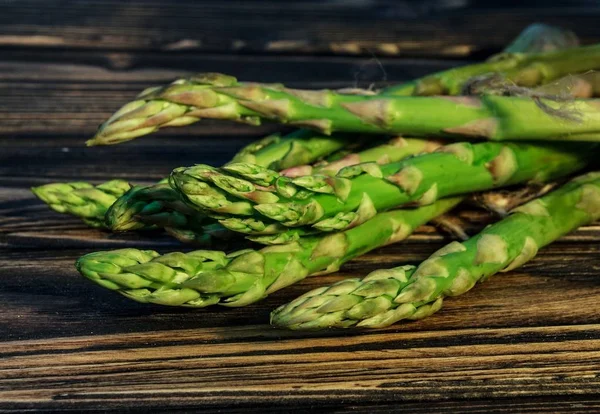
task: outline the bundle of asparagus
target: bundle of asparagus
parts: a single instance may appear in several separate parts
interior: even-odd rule
[[[569,97],[562,93],[568,81],[557,79],[600,67],[599,46],[575,47],[573,34],[540,25],[527,30],[504,52],[483,63],[461,67],[375,92],[362,90],[319,91],[291,89],[281,85],[242,83],[228,75],[204,74],[146,90],[135,100],[125,105],[101,126],[88,145],[118,144],[169,126],[185,126],[204,118],[231,120],[256,125],[266,120],[307,128],[285,136],[275,134],[247,146],[222,167],[203,165],[175,168],[168,178],[150,187],[134,187],[120,180],[95,186],[85,183],[48,184],[33,191],[55,210],[78,216],[91,226],[121,231],[162,228],[183,242],[215,243],[223,237],[245,238],[268,247],[236,251],[204,250],[163,254],[135,249],[90,253],[75,263],[82,276],[139,302],[199,308],[211,305],[245,306],[304,278],[337,271],[342,264],[377,247],[404,240],[420,225],[438,219],[467,198],[501,215],[531,198],[535,198],[463,243],[454,241],[417,267],[403,266],[374,272],[363,280],[351,279],[310,292],[273,312],[272,324],[293,329],[336,327],[382,327],[403,319],[418,319],[438,311],[444,297],[464,293],[484,277],[516,268],[532,258],[538,250],[560,236],[600,217],[600,173],[585,175],[544,196],[556,183],[589,166],[600,150],[595,141],[600,141],[600,104],[592,98],[596,82],[582,76]],[[480,192],[525,184],[514,192]],[[367,134],[380,134],[375,142]],[[482,140],[515,142],[466,142]]]
[[[178,200],[178,195],[160,182],[157,187],[151,186],[142,190],[131,191],[120,198],[113,208],[106,211],[108,202],[103,210],[98,210],[95,201],[85,197],[76,196],[77,202],[73,203],[68,189],[72,183],[60,184],[39,187],[33,191],[41,195],[47,187],[55,193],[52,207],[56,210],[80,216],[89,222],[94,213],[95,227],[106,227],[114,231],[121,231],[151,227],[162,227],[183,241],[207,241],[206,235],[201,223],[197,222],[198,214],[188,215],[188,209],[179,212],[176,207],[183,204],[172,200]],[[362,141],[350,135],[336,135],[329,137],[304,130],[300,130],[282,138],[279,134],[272,135],[249,145],[232,158],[232,162],[247,162],[277,170],[284,169],[283,174],[289,176],[307,175],[318,172],[327,174],[336,173],[341,167],[361,162],[376,161],[380,163],[397,161],[405,157],[419,152],[422,145],[423,151],[435,149],[434,145],[407,139],[398,141],[401,145],[381,146],[354,155],[350,154],[342,160],[315,171],[307,164],[343,148],[348,148],[352,142]],[[577,37],[571,32],[548,26],[535,24],[525,29],[504,52],[491,58],[488,63],[508,60],[517,61],[523,58],[522,53],[532,54],[567,49],[578,45]],[[438,78],[447,83],[464,83],[471,75],[484,72],[490,68],[485,64],[468,66],[437,74],[404,85],[392,86],[384,91],[389,94],[404,95],[416,85],[431,84],[427,79]],[[116,143],[152,132],[145,124],[133,133],[125,131],[125,137],[114,136],[108,140],[91,140],[97,143]],[[233,82],[232,77],[209,75],[197,76],[216,86],[222,86]],[[164,225],[172,222],[179,223],[177,227]],[[411,93],[417,94],[423,87],[417,87]],[[53,190],[58,186],[64,188],[60,193]],[[87,209],[82,203],[92,203]],[[132,102],[124,107],[135,106]],[[154,120],[165,119],[162,115]],[[292,168],[303,163],[302,167]]]

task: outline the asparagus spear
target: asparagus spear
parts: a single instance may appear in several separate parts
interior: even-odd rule
[[[129,183],[122,180],[111,180],[96,186],[85,182],[53,183],[31,188],[33,193],[55,211],[68,214],[82,218],[84,222],[91,227],[98,228],[104,227],[103,217],[107,210],[116,200],[130,189]]]
[[[488,227],[477,235],[462,243],[453,242],[443,247],[418,266],[404,266],[371,272],[364,280],[348,279],[329,287],[318,288],[277,309],[272,313],[271,321],[274,325],[295,329],[318,329],[328,327],[356,327],[374,328],[387,326],[403,319],[421,319],[441,309],[443,297],[460,295],[468,291],[478,282],[485,280],[496,273],[509,271],[521,266],[533,258],[541,248],[583,225],[588,224],[600,218],[600,171],[578,177],[557,190],[517,208],[506,218]]]
[[[242,107],[226,96],[219,96],[210,92],[212,88],[235,88],[246,85],[227,75],[210,73],[195,75],[188,79],[180,79],[168,86],[151,88],[141,93],[136,100],[125,105],[100,127],[94,138],[88,141],[88,145],[102,145],[118,143],[151,133],[162,127],[187,125],[203,118],[224,118],[255,124],[261,122],[256,114]],[[485,63],[452,69],[406,84],[393,86],[383,90],[383,94],[394,95],[460,93],[466,81],[474,76],[499,71],[509,76],[511,80],[522,83],[527,86],[548,81],[569,74],[595,68],[597,50],[593,48],[586,60],[583,56],[589,49],[570,51],[564,55],[547,53],[542,55],[536,53],[563,49],[577,44],[577,38],[570,32],[543,25],[535,25],[524,31],[506,51]],[[310,101],[312,95],[319,101],[319,94],[312,91],[298,91],[299,94]],[[246,94],[252,96],[252,85]],[[531,53],[527,57],[521,53]],[[576,55],[578,59],[573,59],[572,55]]]
[[[403,95],[450,95],[460,93],[464,87],[464,83],[472,77],[492,73],[500,73],[517,84],[528,87],[536,86],[573,73],[586,71],[593,68],[576,70],[586,65],[581,59],[586,59],[578,53],[581,48],[576,48],[579,42],[575,34],[569,31],[541,24],[534,24],[527,27],[502,53],[493,56],[484,63],[456,68],[433,74],[399,86],[390,88],[394,94]],[[537,56],[545,56],[541,59],[537,60]],[[576,60],[569,61],[570,57]]]
[[[244,173],[245,180],[226,175],[224,171],[205,166],[175,169],[171,175],[171,185],[181,193],[190,204],[204,210],[211,210],[219,219],[244,220],[247,216],[258,229],[264,220],[255,213],[288,227],[309,226],[324,231],[340,230],[358,224],[380,212],[412,202],[423,205],[442,197],[479,191],[530,181],[542,182],[567,175],[581,168],[594,156],[593,144],[506,144],[486,142],[477,144],[459,143],[443,147],[437,152],[414,157],[398,162],[379,166],[374,163],[361,164],[344,168],[334,177],[316,175],[290,179],[260,170],[260,180],[250,181],[252,168],[234,164],[227,167],[227,172]],[[213,187],[204,182],[211,180],[219,187]],[[267,220],[262,227],[271,226]],[[263,186],[274,180],[274,185]]]
[[[484,95],[480,97],[440,97],[344,94],[327,90],[309,91],[284,88],[270,88],[259,85],[243,85],[235,87],[194,90],[194,85],[179,84],[154,94],[146,99],[167,100],[175,105],[191,101],[190,95],[194,95],[195,113],[206,118],[229,120],[240,120],[251,116],[257,122],[264,119],[317,130],[327,135],[337,131],[360,133],[395,134],[442,137],[457,139],[522,140],[600,140],[600,113],[598,101],[575,99],[569,102],[557,102],[539,97],[533,99],[529,97]]]
[[[422,153],[428,153],[433,151],[442,145],[440,141],[412,138],[396,137],[384,144],[365,149],[359,152],[354,153],[350,153],[339,159],[328,163],[321,163],[314,166],[307,164],[286,169],[281,171],[281,175],[288,177],[297,177],[316,174],[331,175],[335,175],[343,168],[349,166],[367,162],[375,162],[378,164],[385,164],[398,161],[408,157]]]
[[[360,226],[339,233],[301,238],[295,242],[280,246],[271,246],[258,250],[244,250],[233,253],[199,251],[188,253],[172,253],[162,256],[155,252],[132,249],[92,253],[78,259],[76,266],[82,275],[105,287],[116,291],[136,301],[176,306],[202,307],[218,303],[225,306],[243,306],[258,301],[273,292],[296,282],[308,276],[334,272],[344,263],[375,248],[405,239],[418,226],[454,207],[461,199],[456,197],[441,200],[428,206],[410,210],[396,210],[380,214]]]
[[[197,211],[186,206],[183,202],[179,193],[172,189],[167,185],[163,184],[142,188],[137,188],[132,190],[119,199],[106,213],[107,227],[114,231],[125,231],[143,228],[149,224],[183,229],[201,234],[203,225],[206,220],[204,209]],[[316,232],[315,229],[289,230],[275,223],[265,227],[262,222],[242,221],[231,219],[226,219],[220,222],[228,229],[242,233],[261,235],[260,237],[249,237],[253,241],[265,244],[280,244],[291,241],[297,240],[298,237]],[[436,148],[440,144],[424,140],[399,138],[381,148],[376,147],[369,150],[368,154],[386,151],[394,158],[403,158]],[[275,178],[282,177],[277,172],[254,164],[238,163],[231,163],[221,168],[227,171],[237,173],[253,179],[256,184],[270,185]],[[234,181],[243,185],[246,181],[227,176],[230,183]],[[204,166],[204,170],[208,173],[218,171],[214,167]],[[193,240],[197,237],[177,237],[181,240]],[[186,233],[171,232],[172,234],[184,236]],[[219,193],[220,189],[210,189],[215,194]],[[280,233],[276,236],[264,236],[272,233]],[[169,224],[169,221],[177,225]]]
[[[81,217],[90,227],[106,227],[115,231],[121,231],[147,228],[149,224],[153,227],[159,223],[148,223],[158,219],[182,222],[184,211],[177,212],[172,209],[160,210],[159,206],[173,202],[178,196],[165,185],[167,178],[159,182],[156,188],[150,186],[128,192],[131,188],[130,184],[121,180],[112,180],[95,187],[95,191],[91,190],[92,184],[82,182],[66,183],[55,183],[32,188],[34,194],[56,211]],[[309,162],[313,162],[333,152],[356,143],[357,138],[339,134],[335,137],[322,137],[308,130],[299,130],[285,136],[273,134],[250,144],[238,152],[232,159],[237,162],[245,161],[275,169],[289,168]],[[177,231],[171,225],[167,231],[181,240],[207,240],[206,235],[190,232],[194,227],[179,227]],[[152,217],[143,216],[147,211],[151,211]],[[110,208],[118,198],[118,205],[111,209]],[[194,226],[198,231],[197,222],[193,219]],[[105,223],[105,216],[108,210],[109,217]],[[157,196],[156,201],[151,198]]]

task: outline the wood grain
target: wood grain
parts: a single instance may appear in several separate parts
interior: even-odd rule
[[[533,0],[514,2],[487,1],[482,3],[437,0],[405,1],[379,0],[361,1],[311,0],[280,2],[253,0],[235,2],[180,0],[176,2],[165,0],[137,0],[122,2],[117,0],[67,1],[24,0],[17,3],[8,1],[0,4],[0,23],[3,29],[0,39],[0,47],[35,47],[45,49],[76,48],[89,49],[235,52],[350,54],[465,56],[478,51],[499,50],[529,24],[541,21],[551,24],[559,24],[575,31],[588,43],[600,39],[600,30],[595,23],[600,10],[595,4],[584,1],[571,1],[559,7],[539,8],[540,3]]]
[[[137,94],[149,86],[162,85],[195,72],[222,72],[237,76],[241,80],[268,82],[282,82],[294,87],[315,88],[369,87],[408,80],[431,72],[449,68],[465,62],[424,59],[410,59],[402,60],[346,57],[311,57],[293,56],[282,58],[271,56],[198,55],[178,54],[165,56],[157,53],[51,52],[38,53],[16,51],[3,54],[0,64],[0,114],[3,118],[0,128],[0,134],[11,137],[55,134],[81,137],[82,142],[93,135],[98,125],[125,103],[134,99]],[[207,120],[187,128],[175,128],[162,132],[160,136],[204,136],[208,134],[235,136],[250,134],[257,136],[272,130],[269,126],[250,128],[232,123],[216,122]],[[310,78],[296,75],[299,70],[305,73],[315,73]]]
[[[50,211],[30,193],[29,187],[55,181],[84,180],[98,182],[117,177],[144,184],[166,176],[174,167],[196,163],[222,164],[240,147],[275,128],[205,121],[186,128],[174,128],[119,146],[87,148],[82,144],[104,119],[143,88],[201,71],[229,72],[242,80],[283,82],[291,86],[312,88],[385,85],[477,60],[499,50],[526,25],[536,20],[574,29],[586,44],[600,40],[597,18],[600,10],[584,1],[538,9],[535,1],[485,3],[438,0],[301,1],[281,2],[250,0],[245,2],[140,0],[42,1],[0,2],[0,317],[0,412],[159,412],[166,411],[220,413],[259,412],[455,413],[556,412],[586,413],[599,411],[600,339],[600,224],[584,227],[541,251],[538,257],[519,270],[493,277],[463,296],[446,300],[443,310],[429,318],[374,331],[289,332],[268,327],[269,311],[308,290],[347,277],[360,277],[377,268],[420,262],[450,238],[432,226],[423,226],[404,243],[378,249],[345,265],[338,274],[306,279],[246,308],[182,309],[139,304],[88,282],[72,266],[77,257],[95,250],[136,246],[166,252],[192,249],[160,233],[116,234],[87,229],[79,220]],[[472,233],[486,224],[486,214],[466,208],[460,213]]]

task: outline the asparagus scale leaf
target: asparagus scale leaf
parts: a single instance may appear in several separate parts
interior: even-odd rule
[[[539,249],[583,225],[588,224],[600,218],[600,171],[578,177],[547,195],[514,209],[508,217],[488,227],[477,235],[462,243],[455,241],[441,248],[418,266],[401,266],[390,269],[376,270],[363,279],[348,279],[328,287],[322,287],[307,293],[286,305],[281,306],[272,313],[271,320],[273,325],[294,329],[320,329],[330,327],[349,327],[374,328],[387,326],[404,319],[421,319],[439,310],[445,297],[463,294],[480,282],[499,272],[508,272],[521,266],[534,258]]]

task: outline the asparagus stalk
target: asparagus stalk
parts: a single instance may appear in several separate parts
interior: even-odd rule
[[[320,329],[328,327],[348,327],[375,328],[387,326],[404,319],[420,319],[428,316],[441,308],[444,297],[461,295],[478,283],[499,272],[506,272],[522,266],[536,255],[539,249],[583,225],[588,224],[600,218],[600,171],[581,176],[542,198],[534,200],[516,209],[506,218],[490,226],[464,243],[453,242],[440,249],[417,267],[405,266],[371,272],[364,280],[348,279],[328,287],[318,288],[275,310],[270,317],[273,325],[294,329]]]
[[[55,211],[72,215],[81,218],[88,226],[96,228],[100,228],[104,227],[103,217],[107,210],[116,200],[130,189],[130,184],[122,180],[111,180],[96,186],[85,182],[53,183],[31,188],[33,193]]]
[[[89,190],[78,190],[84,187],[89,189],[93,185],[86,183],[56,183],[32,189],[42,200],[48,203],[52,202],[55,210],[61,212],[69,211],[73,215],[84,217],[86,221],[95,227],[105,227],[116,232],[146,229],[160,227],[181,241],[205,244],[212,240],[211,235],[222,239],[230,236],[225,229],[215,224],[213,220],[185,205],[178,193],[165,184],[167,180],[163,180],[157,184],[151,186],[130,188],[129,184],[123,181],[108,182],[96,187],[97,191],[91,193],[96,197],[84,196]],[[250,145],[238,153],[233,160],[250,160],[259,165],[278,166],[287,166],[323,155],[334,147],[320,145],[304,132],[299,131],[283,138],[273,135]],[[381,161],[385,159],[384,153],[388,153],[388,159],[397,159],[432,150],[438,146],[437,142],[415,139],[396,138],[388,143],[359,153],[359,157],[376,157]],[[249,237],[256,242],[266,244],[280,244],[296,240],[303,235],[315,233],[315,229],[306,231],[282,229],[278,236],[265,236]],[[118,184],[120,191],[104,195],[102,207],[97,204],[97,192],[110,190]],[[348,164],[352,157],[348,157],[343,163]],[[49,198],[48,193],[56,194]],[[310,138],[306,142],[303,137]],[[78,197],[77,192],[83,193]]]
[[[196,94],[194,112],[206,118],[229,120],[238,120],[251,117],[257,122],[263,119],[317,130],[327,135],[337,131],[342,132],[389,134],[442,137],[457,139],[522,140],[600,140],[600,113],[598,101],[575,99],[569,102],[558,102],[543,98],[484,95],[480,97],[441,97],[343,94],[327,90],[315,91],[295,90],[281,87],[276,89],[258,85],[244,85],[235,87],[204,89],[194,93],[193,85],[180,84],[157,93],[147,99],[161,99],[177,102],[190,101],[190,94]]]
[[[339,159],[328,163],[324,162],[313,166],[308,164],[298,166],[282,170],[280,174],[289,177],[297,177],[316,174],[329,175],[335,175],[343,168],[349,166],[367,162],[374,162],[378,164],[385,164],[398,161],[413,155],[432,152],[442,145],[440,141],[412,138],[396,137],[384,144],[365,149],[359,152],[354,153],[350,153]]]
[[[206,220],[205,215],[212,213],[204,209],[197,211],[186,206],[178,192],[163,184],[132,190],[118,200],[108,211],[106,215],[107,226],[114,231],[124,231],[142,228],[149,224],[168,227],[175,227],[169,221],[177,223],[176,228],[200,232]],[[264,244],[281,244],[296,240],[303,235],[315,233],[316,229],[301,229],[289,230],[274,222],[266,227],[262,221],[238,220],[229,218],[220,221],[226,228],[242,233],[258,235],[249,239]],[[406,157],[436,148],[440,144],[424,140],[400,138],[389,144],[369,150],[369,154],[386,151],[394,158]],[[276,178],[282,177],[282,175],[259,165],[242,163],[231,163],[224,166],[222,170],[238,174],[253,180],[256,185],[271,185]],[[233,185],[227,188],[236,194],[240,193],[235,189],[248,184],[245,180],[221,174],[219,175]],[[209,181],[220,182],[215,175],[220,170],[209,166],[197,166],[196,171],[203,169]],[[216,196],[223,193],[219,188],[206,188]],[[280,233],[276,236],[265,236],[274,233]],[[188,237],[177,237],[185,241]],[[171,233],[177,235],[186,233]]]
[[[106,223],[108,228],[114,231],[126,231],[144,228],[149,223],[161,226],[157,219],[178,222],[178,226],[168,225],[169,232],[182,241],[199,239],[204,240],[201,229],[203,218],[201,214],[192,211],[183,204],[180,195],[162,182],[156,185],[136,189],[131,191],[119,199],[106,213]],[[250,162],[258,166],[262,166],[277,170],[283,168],[289,168],[309,162],[313,162],[356,141],[356,137],[351,139],[346,135],[339,135],[332,138],[320,137],[307,130],[299,130],[283,137],[279,134],[273,134],[250,144],[238,152],[233,158],[231,162]],[[172,230],[176,226],[180,231]]]
[[[192,240],[205,242],[208,238],[203,232],[198,233],[199,217],[197,212],[192,213],[189,208],[176,209],[170,208],[179,196],[167,186],[163,186],[167,179],[161,181],[155,186],[143,187],[130,191],[132,185],[122,180],[111,180],[95,187],[91,184],[83,182],[63,183],[54,183],[32,188],[33,193],[57,212],[66,213],[82,218],[90,227],[107,228],[115,231],[138,230],[157,226],[168,227],[167,231],[182,241]],[[304,163],[316,161],[325,156],[344,147],[351,146],[358,139],[341,134],[331,138],[321,137],[309,130],[299,130],[282,137],[280,134],[272,134],[245,147],[234,156],[233,161],[245,161],[275,169],[290,168]],[[181,225],[176,229],[171,225],[175,222],[184,223],[189,220],[191,225]],[[162,225],[156,221],[160,220],[172,223]],[[177,207],[184,207],[183,203],[178,202]],[[118,204],[111,209],[118,198]],[[191,214],[195,217],[184,217]],[[104,216],[108,213],[107,221]]]
[[[491,73],[498,73],[518,85],[528,87],[534,87],[571,74],[591,70],[599,67],[598,50],[597,46],[578,47],[578,40],[574,34],[568,31],[544,25],[531,25],[501,53],[492,57],[483,63],[456,68],[433,74],[399,86],[390,88],[390,92],[399,95],[453,95],[460,94],[468,80],[474,77]],[[587,53],[589,53],[590,61],[585,62]]]
[[[266,247],[260,250],[243,250],[226,255],[222,252],[199,251],[188,253],[172,253],[162,256],[155,252],[130,249],[88,254],[78,259],[76,266],[81,274],[104,287],[114,290],[136,301],[175,306],[200,307],[216,304],[227,306],[243,306],[257,301],[274,292],[309,276],[334,272],[344,263],[375,248],[405,239],[418,226],[447,211],[460,202],[461,198],[456,197],[441,200],[428,206],[410,210],[396,210],[380,214],[363,224],[349,230],[333,234],[305,237],[286,245]]]
[[[190,204],[204,211],[208,210],[223,223],[251,221],[254,228],[275,233],[283,227],[273,227],[269,221],[279,222],[285,227],[311,226],[322,231],[340,230],[362,223],[379,212],[411,203],[425,205],[443,197],[479,191],[531,181],[542,182],[565,176],[582,168],[594,155],[593,144],[507,144],[486,142],[477,144],[459,143],[442,147],[439,151],[380,166],[374,163],[361,164],[344,168],[334,177],[316,175],[289,179],[267,170],[245,165],[233,164],[219,170],[203,165],[173,170],[170,184],[179,191]],[[243,174],[244,180],[226,173]],[[208,185],[209,180],[216,186]]]
[[[261,123],[256,114],[248,111],[231,99],[211,93],[212,88],[235,88],[246,85],[227,75],[210,73],[195,75],[188,79],[180,79],[165,87],[156,87],[148,89],[141,93],[136,100],[125,105],[100,127],[94,138],[88,141],[88,145],[102,145],[119,143],[151,133],[162,127],[188,125],[204,118],[218,118],[231,119],[252,124]],[[592,48],[588,60],[582,57],[589,49],[571,51],[565,55],[541,54],[534,53],[563,49],[577,44],[577,38],[570,32],[544,25],[535,25],[528,28],[507,48],[506,52],[496,56],[485,63],[458,68],[432,75],[410,83],[393,86],[383,90],[383,94],[391,95],[432,94],[459,94],[467,80],[474,76],[500,71],[514,81],[524,83],[525,86],[533,86],[535,77],[539,78],[538,83],[547,81],[569,74],[595,68],[597,50]],[[297,91],[310,101],[310,96],[315,96],[319,102],[319,94],[309,91]],[[526,56],[521,53],[529,53],[534,55]],[[578,59],[574,60],[571,55],[576,55]],[[252,95],[252,89],[247,94]]]

